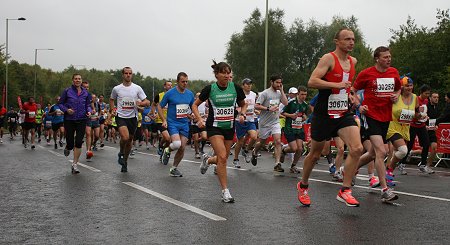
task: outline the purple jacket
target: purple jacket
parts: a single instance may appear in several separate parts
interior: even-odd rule
[[[85,89],[81,86],[81,92],[79,95],[76,87],[72,85],[71,87],[65,89],[60,97],[59,103],[58,104],[60,108],[64,113],[64,120],[83,120],[87,119],[87,112],[92,112],[91,103],[92,98],[90,93]],[[74,110],[74,112],[71,116],[67,112],[68,108]]]

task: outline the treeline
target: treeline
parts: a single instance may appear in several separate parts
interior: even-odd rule
[[[372,51],[377,47],[369,47],[365,41],[364,36],[354,16],[347,18],[333,17],[330,24],[321,24],[314,20],[308,22],[298,19],[288,28],[283,24],[284,10],[277,9],[269,11],[268,62],[268,76],[275,73],[283,75],[285,88],[293,86],[306,85],[312,71],[315,67],[320,57],[336,48],[332,37],[342,27],[349,27],[355,32],[355,45],[352,55],[358,59],[357,72],[374,64]],[[393,58],[392,65],[398,69],[401,74],[409,74],[415,82],[415,90],[422,84],[426,83],[432,86],[433,90],[440,92],[442,99],[444,93],[450,91],[450,42],[449,9],[436,11],[437,26],[433,28],[418,27],[410,16],[407,20],[405,25],[401,25],[398,30],[391,30],[392,38],[384,45],[390,47]],[[263,81],[264,73],[264,48],[265,16],[256,8],[245,22],[242,32],[233,34],[228,44],[226,59],[232,66],[234,73],[234,78],[238,81],[246,77],[253,79],[256,83],[257,91],[261,91],[268,86],[268,81]],[[311,91],[311,96],[316,91]]]
[[[275,73],[282,74],[284,79],[284,86],[286,90],[291,86],[306,85],[310,75],[322,55],[335,49],[333,38],[338,29],[344,26],[354,30],[356,41],[352,55],[358,59],[357,72],[374,64],[372,57],[373,47],[369,47],[365,41],[364,36],[354,16],[346,18],[337,16],[333,17],[330,24],[319,23],[315,20],[305,21],[298,19],[288,28],[284,24],[284,11],[279,9],[269,10],[268,76]],[[398,69],[401,74],[409,74],[415,82],[415,89],[425,83],[431,85],[434,91],[440,92],[442,99],[444,93],[450,91],[450,24],[449,9],[437,11],[435,28],[418,27],[410,16],[405,24],[400,26],[398,30],[391,30],[392,34],[389,44],[393,58],[392,65]],[[9,105],[16,107],[18,94],[24,99],[33,95],[35,70],[37,72],[36,91],[36,99],[39,103],[41,96],[44,103],[53,101],[53,97],[60,94],[64,88],[71,84],[71,77],[73,73],[80,73],[83,78],[90,81],[90,90],[97,94],[104,94],[107,99],[113,87],[121,82],[121,70],[76,69],[73,65],[60,72],[56,72],[49,69],[43,69],[39,66],[19,63],[12,58],[9,64],[9,80],[8,97]],[[240,81],[247,76],[255,81],[255,91],[261,91],[267,87],[267,81],[263,81],[264,73],[264,49],[265,19],[259,10],[255,9],[251,14],[249,18],[244,21],[245,25],[242,31],[231,36],[225,56],[226,60],[233,67],[234,81]],[[163,81],[168,80],[143,75],[136,71],[133,81],[142,86],[148,97],[162,90]],[[5,81],[5,53],[3,44],[0,48],[0,84],[3,88]],[[212,81],[199,81],[191,81],[188,87],[196,93]],[[310,96],[316,92],[311,90]]]

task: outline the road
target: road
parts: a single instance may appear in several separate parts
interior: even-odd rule
[[[300,175],[273,172],[273,159],[269,153],[263,153],[256,167],[245,163],[240,170],[232,168],[230,155],[228,173],[230,191],[236,201],[233,205],[221,202],[218,180],[211,168],[204,176],[199,173],[200,160],[195,159],[192,149],[188,149],[179,169],[183,174],[182,178],[169,177],[169,167],[159,163],[155,148],[148,149],[140,148],[134,158],[129,160],[128,173],[121,173],[117,160],[118,145],[109,143],[88,162],[82,156],[79,176],[70,173],[70,158],[64,157],[62,149],[55,149],[42,143],[34,150],[23,148],[18,139],[11,142],[7,140],[0,147],[0,231],[0,243],[5,244],[227,244],[375,244],[450,244],[448,229],[450,217],[450,170],[440,168],[435,175],[420,174],[414,166],[410,166],[408,176],[397,176],[396,192],[401,196],[394,204],[381,204],[379,190],[369,189],[366,169],[361,170],[353,192],[362,205],[357,208],[348,207],[336,200],[339,184],[331,180],[324,160],[320,161],[312,175],[310,185],[311,207],[300,207],[296,194],[296,185]]]

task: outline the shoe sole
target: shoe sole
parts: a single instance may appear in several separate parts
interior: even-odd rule
[[[393,198],[388,200],[389,199],[386,199],[382,198],[382,202],[387,203],[389,203],[390,202],[398,199],[398,195],[395,195]]]
[[[336,198],[337,200],[346,204],[347,206],[352,207],[359,207],[359,204],[351,204],[347,202],[342,198],[338,195]]]
[[[172,177],[182,177],[182,175],[178,175],[168,174]]]
[[[373,188],[376,188],[380,186],[380,183],[378,183],[369,187]]]
[[[225,203],[234,203],[235,201],[233,197],[232,199],[228,200],[228,201],[223,199],[221,200]]]

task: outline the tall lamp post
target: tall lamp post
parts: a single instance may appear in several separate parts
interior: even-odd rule
[[[268,0],[266,0],[266,7],[265,26],[265,38],[264,61],[264,78],[262,90],[263,90],[266,88],[265,84],[269,82],[267,81],[268,59],[268,25],[269,21],[268,4]]]
[[[8,61],[9,57],[8,50],[8,28],[9,20],[14,20],[25,21],[26,19],[22,17],[21,17],[17,19],[6,19],[6,46],[5,61],[6,65],[5,72],[6,76],[5,80],[6,90],[5,97],[6,104],[6,108],[8,108]]]
[[[53,49],[47,48],[49,49],[35,49],[35,58],[34,71],[35,69],[34,74],[35,72],[34,81],[34,91],[33,96],[36,100],[36,89],[37,73],[37,58],[38,50],[55,50]]]

